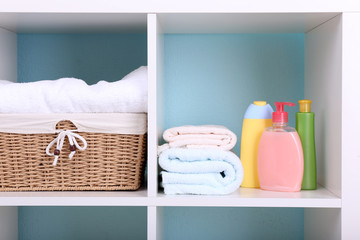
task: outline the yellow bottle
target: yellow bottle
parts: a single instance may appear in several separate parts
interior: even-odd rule
[[[258,177],[257,166],[257,158],[258,148],[261,136],[265,128],[272,126],[272,114],[273,110],[271,106],[265,101],[254,101],[247,109],[244,117],[242,129],[241,144],[240,158],[244,169],[244,177],[241,186],[249,188],[259,188],[260,186]]]

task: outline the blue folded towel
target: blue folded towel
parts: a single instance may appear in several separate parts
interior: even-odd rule
[[[217,195],[228,194],[233,192],[240,187],[243,177],[243,168],[240,160],[233,152],[215,149],[197,149],[171,148],[162,152],[159,157],[159,164],[165,171],[161,172],[163,181],[163,185],[165,194],[204,194],[202,195],[213,194]]]

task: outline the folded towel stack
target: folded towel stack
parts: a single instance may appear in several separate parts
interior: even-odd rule
[[[165,131],[163,135],[164,139],[169,143],[159,147],[159,164],[165,171],[161,172],[163,185],[165,194],[218,194],[216,195],[228,194],[235,191],[241,184],[243,177],[243,168],[240,160],[234,153],[230,151],[236,143],[237,139],[235,134],[231,131],[223,126],[209,125],[201,126],[184,126],[172,128]]]
[[[96,84],[88,86],[83,80],[72,78],[63,78],[56,80],[45,80],[28,83],[14,83],[0,79],[0,113],[112,113],[110,112],[119,113],[125,112],[134,113],[138,113],[147,112],[147,67],[143,66],[126,75],[122,80],[112,82],[100,81]]]

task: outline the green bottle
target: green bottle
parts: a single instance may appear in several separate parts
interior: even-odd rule
[[[302,144],[304,159],[304,169],[302,185],[302,190],[315,190],[317,187],[317,178],[316,163],[315,140],[315,131],[314,126],[315,114],[311,110],[311,106],[312,100],[299,100],[299,106],[300,110],[296,115],[296,129],[299,135]]]

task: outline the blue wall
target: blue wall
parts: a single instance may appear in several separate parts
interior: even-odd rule
[[[100,80],[114,81],[120,79],[133,70],[143,65],[147,65],[147,38],[146,34],[18,34],[18,82],[30,82],[40,80],[48,80],[57,79],[63,77],[73,77],[82,79],[91,84],[98,82]]]
[[[298,110],[297,101],[304,98],[304,34],[173,34],[165,36],[165,71],[164,75],[165,81],[164,103],[165,115],[165,128],[182,125],[207,124],[223,125],[235,132],[238,137],[238,142],[234,149],[239,155],[242,123],[244,114],[249,104],[256,100],[271,103],[275,111],[273,103],[277,101],[290,101],[296,103],[296,107],[285,107],[289,114],[289,125],[295,127],[295,114]]]
[[[215,208],[201,207],[166,207],[164,210],[164,239],[169,240],[197,240],[201,239],[212,240],[227,240],[236,239],[255,240],[304,240],[303,232],[304,228],[303,213],[303,209],[283,208],[231,208],[219,207]]]
[[[146,207],[19,207],[19,240],[91,240],[146,239],[147,233],[147,211]]]
[[[240,140],[243,115],[249,103],[255,100],[278,101],[296,101],[304,97],[304,34],[224,34],[214,35],[210,34],[194,35],[173,34],[165,36],[165,99],[164,103],[166,128],[185,124],[216,124],[225,125],[236,133]],[[18,34],[18,76],[20,82],[33,81],[43,79],[55,79],[68,76],[84,79],[89,83],[94,83],[101,79],[112,81],[120,79],[125,75],[139,66],[147,64],[146,34]],[[303,239],[303,227],[304,216],[303,209],[281,208],[174,208],[164,208],[164,235],[166,239],[238,239],[242,237],[246,239]],[[65,239],[69,240],[86,239],[146,239],[146,207],[19,207],[19,240]],[[298,108],[289,111],[290,125],[294,125],[294,114]],[[240,141],[234,150],[238,155]]]

